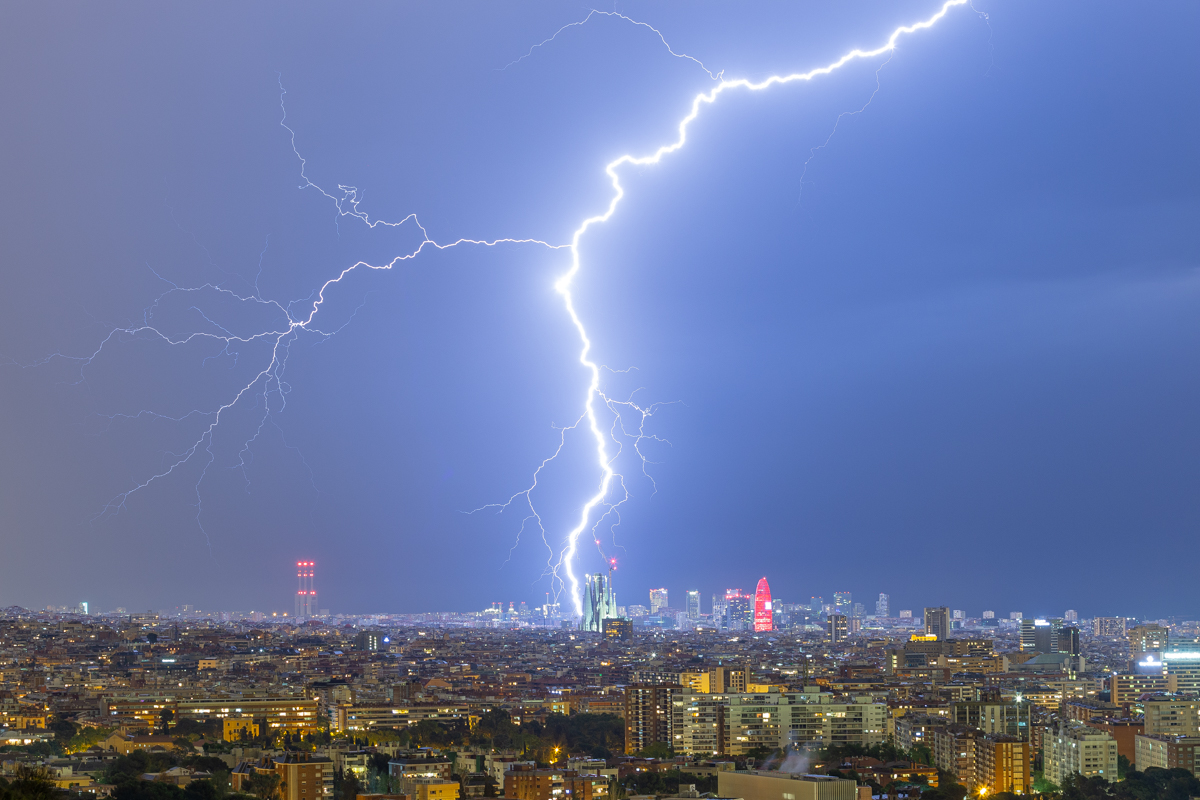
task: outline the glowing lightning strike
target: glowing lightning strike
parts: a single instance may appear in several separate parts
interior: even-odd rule
[[[592,341],[575,307],[571,286],[581,267],[580,242],[591,227],[611,219],[625,193],[618,171],[625,166],[653,165],[686,145],[688,129],[705,105],[711,105],[728,89],[762,91],[772,86],[811,80],[833,72],[850,62],[892,53],[900,37],[934,26],[954,6],[968,5],[970,0],[947,0],[936,13],[924,21],[895,29],[883,45],[873,50],[854,49],[828,65],[807,72],[772,76],[759,82],[723,79],[691,56],[672,50],[659,30],[620,14],[592,10],[583,21],[569,24],[521,57],[520,61],[567,28],[584,24],[595,15],[613,16],[655,32],[673,57],[695,61],[718,84],[694,97],[689,113],[679,122],[677,139],[646,156],[623,155],[605,165],[614,192],[605,211],[582,221],[567,244],[553,244],[533,238],[459,239],[441,244],[433,239],[414,213],[395,223],[372,218],[359,208],[362,199],[354,186],[338,185],[339,194],[327,191],[308,179],[305,159],[296,148],[295,133],[288,125],[281,88],[282,125],[291,135],[292,149],[300,163],[301,188],[313,188],[334,203],[337,218],[355,217],[372,229],[379,225],[394,228],[411,224],[420,232],[421,240],[413,249],[379,265],[359,260],[325,282],[309,298],[287,302],[264,299],[257,284],[263,267],[261,254],[252,294],[240,294],[219,283],[187,287],[174,284],[144,311],[141,323],[112,328],[93,353],[82,356],[53,355],[39,363],[59,358],[78,363],[81,374],[108,347],[123,339],[148,338],[173,346],[210,341],[220,348],[214,357],[239,354],[238,346],[266,344],[265,362],[252,369],[249,379],[213,408],[171,416],[143,410],[134,415],[109,415],[110,420],[148,418],[180,422],[196,418],[204,421],[181,453],[170,454],[166,465],[109,501],[97,516],[119,512],[132,495],[169,476],[196,457],[205,461],[196,485],[196,522],[200,525],[200,483],[217,457],[213,450],[214,437],[223,417],[252,399],[258,426],[243,444],[233,468],[245,471],[250,448],[274,412],[284,409],[289,388],[283,377],[291,345],[305,332],[325,339],[341,330],[323,330],[315,324],[328,292],[356,269],[390,270],[430,249],[444,250],[464,245],[490,247],[513,244],[531,244],[550,249],[570,249],[570,268],[554,283],[582,343],[578,361],[589,373],[583,411],[573,424],[560,430],[559,448],[536,469],[531,486],[503,503],[485,507],[504,509],[522,496],[532,512],[521,523],[535,519],[545,542],[545,529],[531,499],[542,470],[562,452],[566,434],[585,420],[595,442],[600,481],[595,493],[581,507],[577,525],[568,532],[557,562],[553,563],[554,550],[547,545],[550,556],[547,565],[556,593],[564,584],[557,574],[560,567],[566,573],[576,614],[583,613],[578,581],[573,568],[579,537],[591,525],[592,533],[611,513],[619,519],[618,508],[629,497],[608,499],[615,489],[624,489],[623,478],[612,467],[621,452],[616,432],[634,440],[633,446],[645,466],[647,462],[639,447],[645,439],[662,441],[644,432],[646,422],[658,405],[643,407],[630,400],[616,401],[601,390],[601,366],[591,359]],[[253,333],[237,334],[213,320],[196,305],[190,307],[213,329],[198,329],[182,335],[167,334],[156,325],[152,316],[169,295],[223,295],[234,302],[272,313],[278,320]],[[615,415],[611,431],[604,432],[597,414],[597,400]],[[641,415],[641,424],[632,432],[623,428],[622,409]],[[617,453],[610,455],[608,441],[618,442]],[[308,310],[294,315],[293,306]],[[598,507],[605,509],[593,520]]]
[[[594,225],[606,222],[612,217],[625,193],[617,170],[624,165],[656,165],[666,156],[679,150],[686,144],[688,127],[698,116],[703,105],[712,105],[726,90],[738,88],[759,92],[775,85],[810,81],[817,77],[830,74],[852,61],[872,58],[894,51],[899,37],[932,27],[953,7],[967,5],[970,0],[946,0],[939,10],[926,20],[895,29],[883,45],[872,50],[854,49],[827,65],[806,72],[771,76],[757,83],[746,79],[723,79],[711,91],[699,93],[693,100],[690,113],[678,124],[678,138],[672,143],[660,147],[650,155],[638,157],[625,154],[608,163],[605,169],[614,191],[607,209],[602,213],[585,219],[573,234],[570,248],[572,259],[570,269],[556,281],[555,288],[563,298],[566,310],[578,332],[582,343],[579,361],[590,372],[591,378],[585,398],[585,416],[596,444],[597,462],[602,474],[599,487],[582,508],[578,523],[567,535],[567,543],[560,559],[569,581],[576,614],[581,615],[583,611],[578,581],[572,563],[577,550],[578,538],[588,526],[593,510],[607,498],[616,474],[608,453],[607,438],[597,421],[595,402],[600,393],[600,366],[590,358],[592,343],[574,305],[570,286],[581,268],[579,244],[584,234]]]

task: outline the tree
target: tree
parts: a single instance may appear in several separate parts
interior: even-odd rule
[[[647,746],[637,753],[638,756],[646,758],[668,759],[674,755],[669,745],[664,742],[654,742]]]
[[[16,767],[13,780],[6,785],[0,787],[0,796],[7,800],[52,800],[56,794],[55,786],[48,770],[41,767],[33,767],[18,763]]]
[[[247,787],[253,795],[261,800],[271,800],[285,787],[278,773],[263,771],[256,771],[247,781]]]
[[[149,643],[153,645],[158,641],[158,634],[154,632],[151,632],[147,634],[146,638]]]
[[[165,708],[159,713],[160,725],[160,730],[163,735],[167,735],[170,730],[170,724],[174,717],[174,713],[170,708]]]

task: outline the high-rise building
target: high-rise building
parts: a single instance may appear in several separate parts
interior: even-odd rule
[[[827,692],[707,693],[685,690],[672,696],[672,747],[681,755],[710,757],[743,755],[755,749],[778,750],[797,747],[811,741],[838,741],[868,746],[882,742],[886,738],[888,711],[886,703],[872,702],[872,698],[835,696]],[[799,798],[842,798],[848,795],[799,792]],[[750,794],[734,793],[727,796],[752,798]],[[850,786],[850,798],[854,797],[854,787]]]
[[[700,592],[697,590],[689,590],[687,593],[687,602],[686,611],[688,618],[694,621],[699,619],[701,615],[701,605]]]
[[[1142,624],[1129,629],[1128,634],[1130,655],[1135,661],[1141,653],[1162,651],[1168,647],[1169,629],[1156,624]]]
[[[763,577],[759,581],[756,588],[754,599],[754,632],[768,632],[773,630],[773,619],[771,594],[767,579]]]
[[[638,752],[655,743],[672,744],[672,696],[681,690],[680,685],[663,685],[631,684],[625,688],[625,751],[629,754]]]
[[[1073,626],[1068,626],[1061,629],[1058,635],[1058,652],[1065,653],[1074,656],[1079,656],[1081,652],[1080,632],[1078,628]]]
[[[950,638],[951,624],[950,610],[946,607],[925,607],[924,612],[924,627],[926,636],[934,636],[939,640],[944,640]]]
[[[1085,777],[1097,776],[1109,780],[1116,780],[1118,754],[1116,741],[1109,733],[1072,721],[1063,721],[1047,729],[1044,734],[1043,743],[1044,773],[1046,779],[1059,785],[1064,784],[1067,778],[1077,773]]]
[[[1193,642],[1172,642],[1167,651],[1162,653],[1163,670],[1165,675],[1175,677],[1178,691],[1182,693],[1195,694],[1200,694],[1200,644]]]
[[[875,605],[875,613],[876,617],[886,618],[889,617],[889,610],[890,598],[888,594],[884,593],[880,593]]]
[[[1063,619],[1067,622],[1077,622],[1079,617],[1077,610],[1069,609],[1065,611]]]
[[[964,611],[960,610],[953,610],[951,617],[952,621],[960,621],[965,619],[965,615]]]
[[[360,632],[355,636],[354,645],[356,650],[368,652],[376,652],[386,648],[384,643],[387,638],[382,632],[373,630],[365,630]]]
[[[1093,632],[1097,637],[1114,638],[1124,638],[1127,632],[1126,625],[1126,619],[1123,617],[1095,617],[1093,620]]]
[[[982,619],[995,619],[995,612],[991,610],[986,610],[982,612]]]
[[[299,618],[306,618],[318,615],[318,607],[317,594],[314,587],[315,567],[315,561],[302,561],[297,563],[299,585],[295,600],[295,616]]]
[[[810,613],[814,616],[820,616],[824,611],[824,601],[822,596],[811,596],[809,607]]]
[[[898,613],[898,617],[901,619],[912,619],[913,615],[911,610],[900,610]]]
[[[659,615],[661,611],[669,606],[667,589],[663,588],[649,590],[651,615],[655,616]]]
[[[724,629],[728,627],[727,605],[722,595],[714,593],[712,596],[712,610],[711,612],[713,624],[720,629]]]
[[[837,643],[843,641],[848,638],[850,631],[848,617],[840,614],[830,614],[827,619],[827,641],[831,643]]]
[[[580,625],[580,629],[586,631],[603,632],[603,624],[605,620],[618,618],[615,596],[611,584],[611,576],[600,573],[585,575],[585,583],[583,595],[583,615]]]
[[[851,592],[834,592],[834,613],[850,617],[852,614],[852,596]]]
[[[1022,652],[1035,652],[1043,654],[1060,653],[1059,640],[1059,635],[1063,627],[1061,619],[1022,619],[1020,626],[1020,648]]]
[[[731,630],[746,630],[751,628],[753,624],[753,597],[743,592],[739,589],[730,589],[725,592],[726,622],[726,627]]]
[[[1018,621],[1023,619],[1023,612],[1016,611],[1010,612],[1009,617],[1010,620],[1018,620]]]
[[[615,618],[604,619],[602,625],[602,633],[604,638],[608,640],[626,640],[632,637],[633,629],[631,619]]]

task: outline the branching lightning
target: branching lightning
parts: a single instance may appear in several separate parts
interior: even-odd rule
[[[616,12],[591,10],[584,19],[564,26],[503,69],[522,61],[566,31],[599,16],[614,17],[654,32],[672,56],[696,63],[717,84],[693,97],[689,112],[678,122],[676,139],[646,155],[623,154],[604,166],[613,192],[605,210],[582,221],[564,245],[533,238],[459,239],[443,243],[433,239],[414,213],[395,223],[373,218],[360,208],[361,195],[355,186],[338,185],[337,192],[327,191],[306,176],[307,161],[297,148],[295,131],[288,125],[282,80],[280,84],[281,126],[288,132],[294,154],[300,163],[301,189],[314,189],[335,205],[335,220],[352,216],[370,228],[411,226],[421,233],[418,245],[382,264],[355,261],[319,286],[309,297],[288,302],[264,299],[259,284],[268,236],[249,295],[236,292],[223,283],[184,287],[162,278],[170,287],[145,309],[141,323],[112,328],[92,353],[84,356],[50,356],[77,362],[80,375],[113,343],[133,338],[153,338],[175,348],[195,342],[213,342],[218,349],[209,358],[240,355],[240,347],[264,342],[268,347],[263,364],[220,405],[172,416],[147,410],[127,415],[109,415],[109,420],[147,417],[175,421],[202,420],[199,433],[180,453],[171,454],[162,467],[109,500],[96,517],[119,513],[132,495],[172,475],[195,458],[203,463],[196,484],[196,520],[202,531],[200,486],[215,458],[212,440],[225,415],[240,405],[252,407],[258,425],[242,446],[232,467],[245,473],[253,444],[277,412],[284,410],[290,389],[284,377],[291,345],[306,333],[323,340],[337,333],[346,323],[330,331],[316,324],[327,295],[347,276],[359,270],[390,270],[430,249],[443,250],[460,246],[532,245],[571,253],[569,266],[553,285],[581,342],[578,360],[588,377],[578,418],[560,431],[558,448],[535,469],[530,485],[501,503],[476,508],[505,511],[518,502],[527,508],[517,539],[531,523],[540,533],[548,551],[547,568],[556,596],[568,587],[576,614],[583,613],[575,566],[579,537],[586,531],[594,533],[608,519],[620,523],[619,508],[630,497],[623,478],[614,466],[629,438],[647,479],[648,458],[641,448],[646,441],[665,441],[645,431],[647,423],[663,404],[640,405],[633,397],[617,401],[602,390],[602,366],[593,359],[593,342],[575,304],[572,288],[582,267],[581,246],[588,231],[612,218],[626,193],[620,178],[623,168],[654,165],[686,146],[689,128],[701,111],[730,90],[763,91],[775,86],[812,81],[855,61],[893,54],[901,37],[935,26],[953,7],[968,5],[970,0],[947,0],[934,14],[922,21],[895,29],[881,46],[868,50],[855,48],[829,64],[803,72],[771,76],[760,81],[724,78],[690,55],[673,50],[659,29]],[[579,509],[576,523],[565,535],[557,555],[532,498],[544,469],[562,453],[569,433],[584,424],[595,448],[596,488]],[[239,334],[220,324],[199,307],[203,297],[216,295],[270,313],[276,321],[265,329]],[[153,319],[158,307],[175,295],[200,297],[192,307],[206,327],[181,335],[165,332]],[[602,423],[600,405],[614,418],[609,426]],[[626,413],[638,418],[636,426],[625,426]]]
[[[563,299],[566,310],[577,330],[582,343],[579,361],[589,371],[591,378],[584,399],[585,416],[594,440],[601,477],[597,490],[583,506],[576,526],[568,532],[560,561],[568,579],[576,613],[583,614],[578,582],[573,567],[579,536],[587,529],[593,512],[608,497],[616,474],[608,450],[608,439],[600,427],[596,412],[597,397],[603,399],[600,383],[600,366],[591,359],[592,342],[575,308],[570,286],[581,269],[580,246],[582,238],[592,226],[606,222],[613,216],[625,193],[618,170],[625,166],[645,166],[659,163],[663,158],[683,148],[687,141],[688,128],[698,117],[703,106],[712,104],[725,92],[732,89],[762,91],[777,85],[811,81],[815,78],[833,73],[850,62],[893,53],[900,37],[934,26],[952,7],[966,5],[969,0],[946,0],[939,10],[926,20],[895,29],[883,45],[872,50],[854,49],[829,64],[805,72],[771,76],[759,82],[742,79],[723,79],[709,91],[698,94],[693,99],[690,112],[679,122],[677,139],[646,156],[622,155],[607,164],[605,170],[611,181],[613,195],[606,210],[583,221],[573,234],[570,249],[572,259],[570,268],[556,283],[555,287]]]

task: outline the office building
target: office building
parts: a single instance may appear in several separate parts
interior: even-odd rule
[[[1081,652],[1080,632],[1078,628],[1073,626],[1061,628],[1058,634],[1058,652],[1064,653],[1074,656],[1079,656]]]
[[[616,601],[611,582],[611,574],[597,573],[585,575],[585,582],[583,590],[583,614],[579,628],[584,631],[603,632],[605,620],[618,618]]]
[[[851,592],[834,592],[834,606],[833,613],[844,615],[849,618],[852,614],[852,596]]]
[[[773,630],[773,618],[771,594],[767,579],[763,577],[758,581],[754,597],[753,626],[755,632],[769,632]]]
[[[1151,652],[1157,653],[1167,648],[1169,633],[1168,629],[1156,624],[1146,624],[1136,626],[1128,630],[1129,649],[1131,660],[1138,661],[1142,653]]]
[[[901,619],[907,619],[911,620],[913,617],[913,612],[910,610],[900,610],[898,613],[898,617]]]
[[[1062,628],[1062,621],[1058,619],[1022,619],[1020,625],[1020,648],[1022,652],[1032,652],[1044,654],[1060,653],[1059,642],[1059,633]]]
[[[689,619],[693,621],[699,620],[701,616],[701,605],[700,592],[697,590],[689,590],[687,593],[686,612]]]
[[[713,623],[717,628],[722,629],[727,628],[727,606],[723,596],[715,593],[712,596],[711,614]]]
[[[603,621],[602,631],[603,637],[607,640],[627,640],[632,637],[633,629],[632,620],[621,618],[610,618]]]
[[[1023,619],[1023,612],[1018,611],[1014,611],[1009,613],[1009,619],[1012,620],[1019,621]]]
[[[818,616],[825,613],[824,600],[822,596],[811,596],[809,607],[810,613],[814,616]]]
[[[1122,617],[1097,617],[1093,619],[1093,632],[1095,636],[1106,638],[1123,638],[1127,635],[1126,624],[1126,619]]]
[[[638,752],[655,743],[672,744],[672,697],[682,689],[679,685],[630,684],[625,690],[625,753],[630,754]]]
[[[986,610],[982,612],[982,619],[988,620],[995,619],[995,612],[992,610]]]
[[[890,615],[889,611],[890,599],[889,595],[885,593],[880,593],[875,604],[875,616],[879,618],[888,618]]]
[[[827,630],[827,641],[831,643],[837,643],[846,640],[849,636],[850,631],[848,618],[844,615],[840,614],[830,614],[827,618],[826,628]]]
[[[1175,678],[1177,692],[1200,695],[1200,651],[1184,649],[1184,645],[1171,644],[1161,657],[1164,674]]]
[[[944,640],[950,638],[951,624],[950,610],[946,607],[926,607],[924,611],[924,627],[926,636],[934,636],[939,640]]]
[[[650,600],[650,612],[652,616],[658,616],[662,610],[669,606],[667,589],[663,588],[650,590],[649,596]]]
[[[1070,622],[1073,623],[1078,622],[1079,616],[1077,610],[1069,609],[1064,612],[1063,620],[1066,622]]]
[[[753,597],[739,589],[730,589],[726,591],[724,600],[726,612],[726,622],[725,627],[729,630],[738,631],[751,629],[753,624]]]
[[[1080,774],[1086,777],[1100,777],[1112,781],[1117,780],[1117,743],[1110,734],[1076,722],[1058,722],[1045,731],[1043,742],[1044,775],[1047,780],[1061,786],[1071,774]]]
[[[1109,677],[1110,703],[1119,706],[1127,706],[1137,700],[1141,695],[1151,693],[1173,693],[1177,690],[1176,677],[1172,675],[1116,674]]]
[[[365,630],[359,632],[355,637],[354,643],[356,651],[369,652],[376,652],[386,649],[385,641],[388,637],[383,632],[374,630]]]

